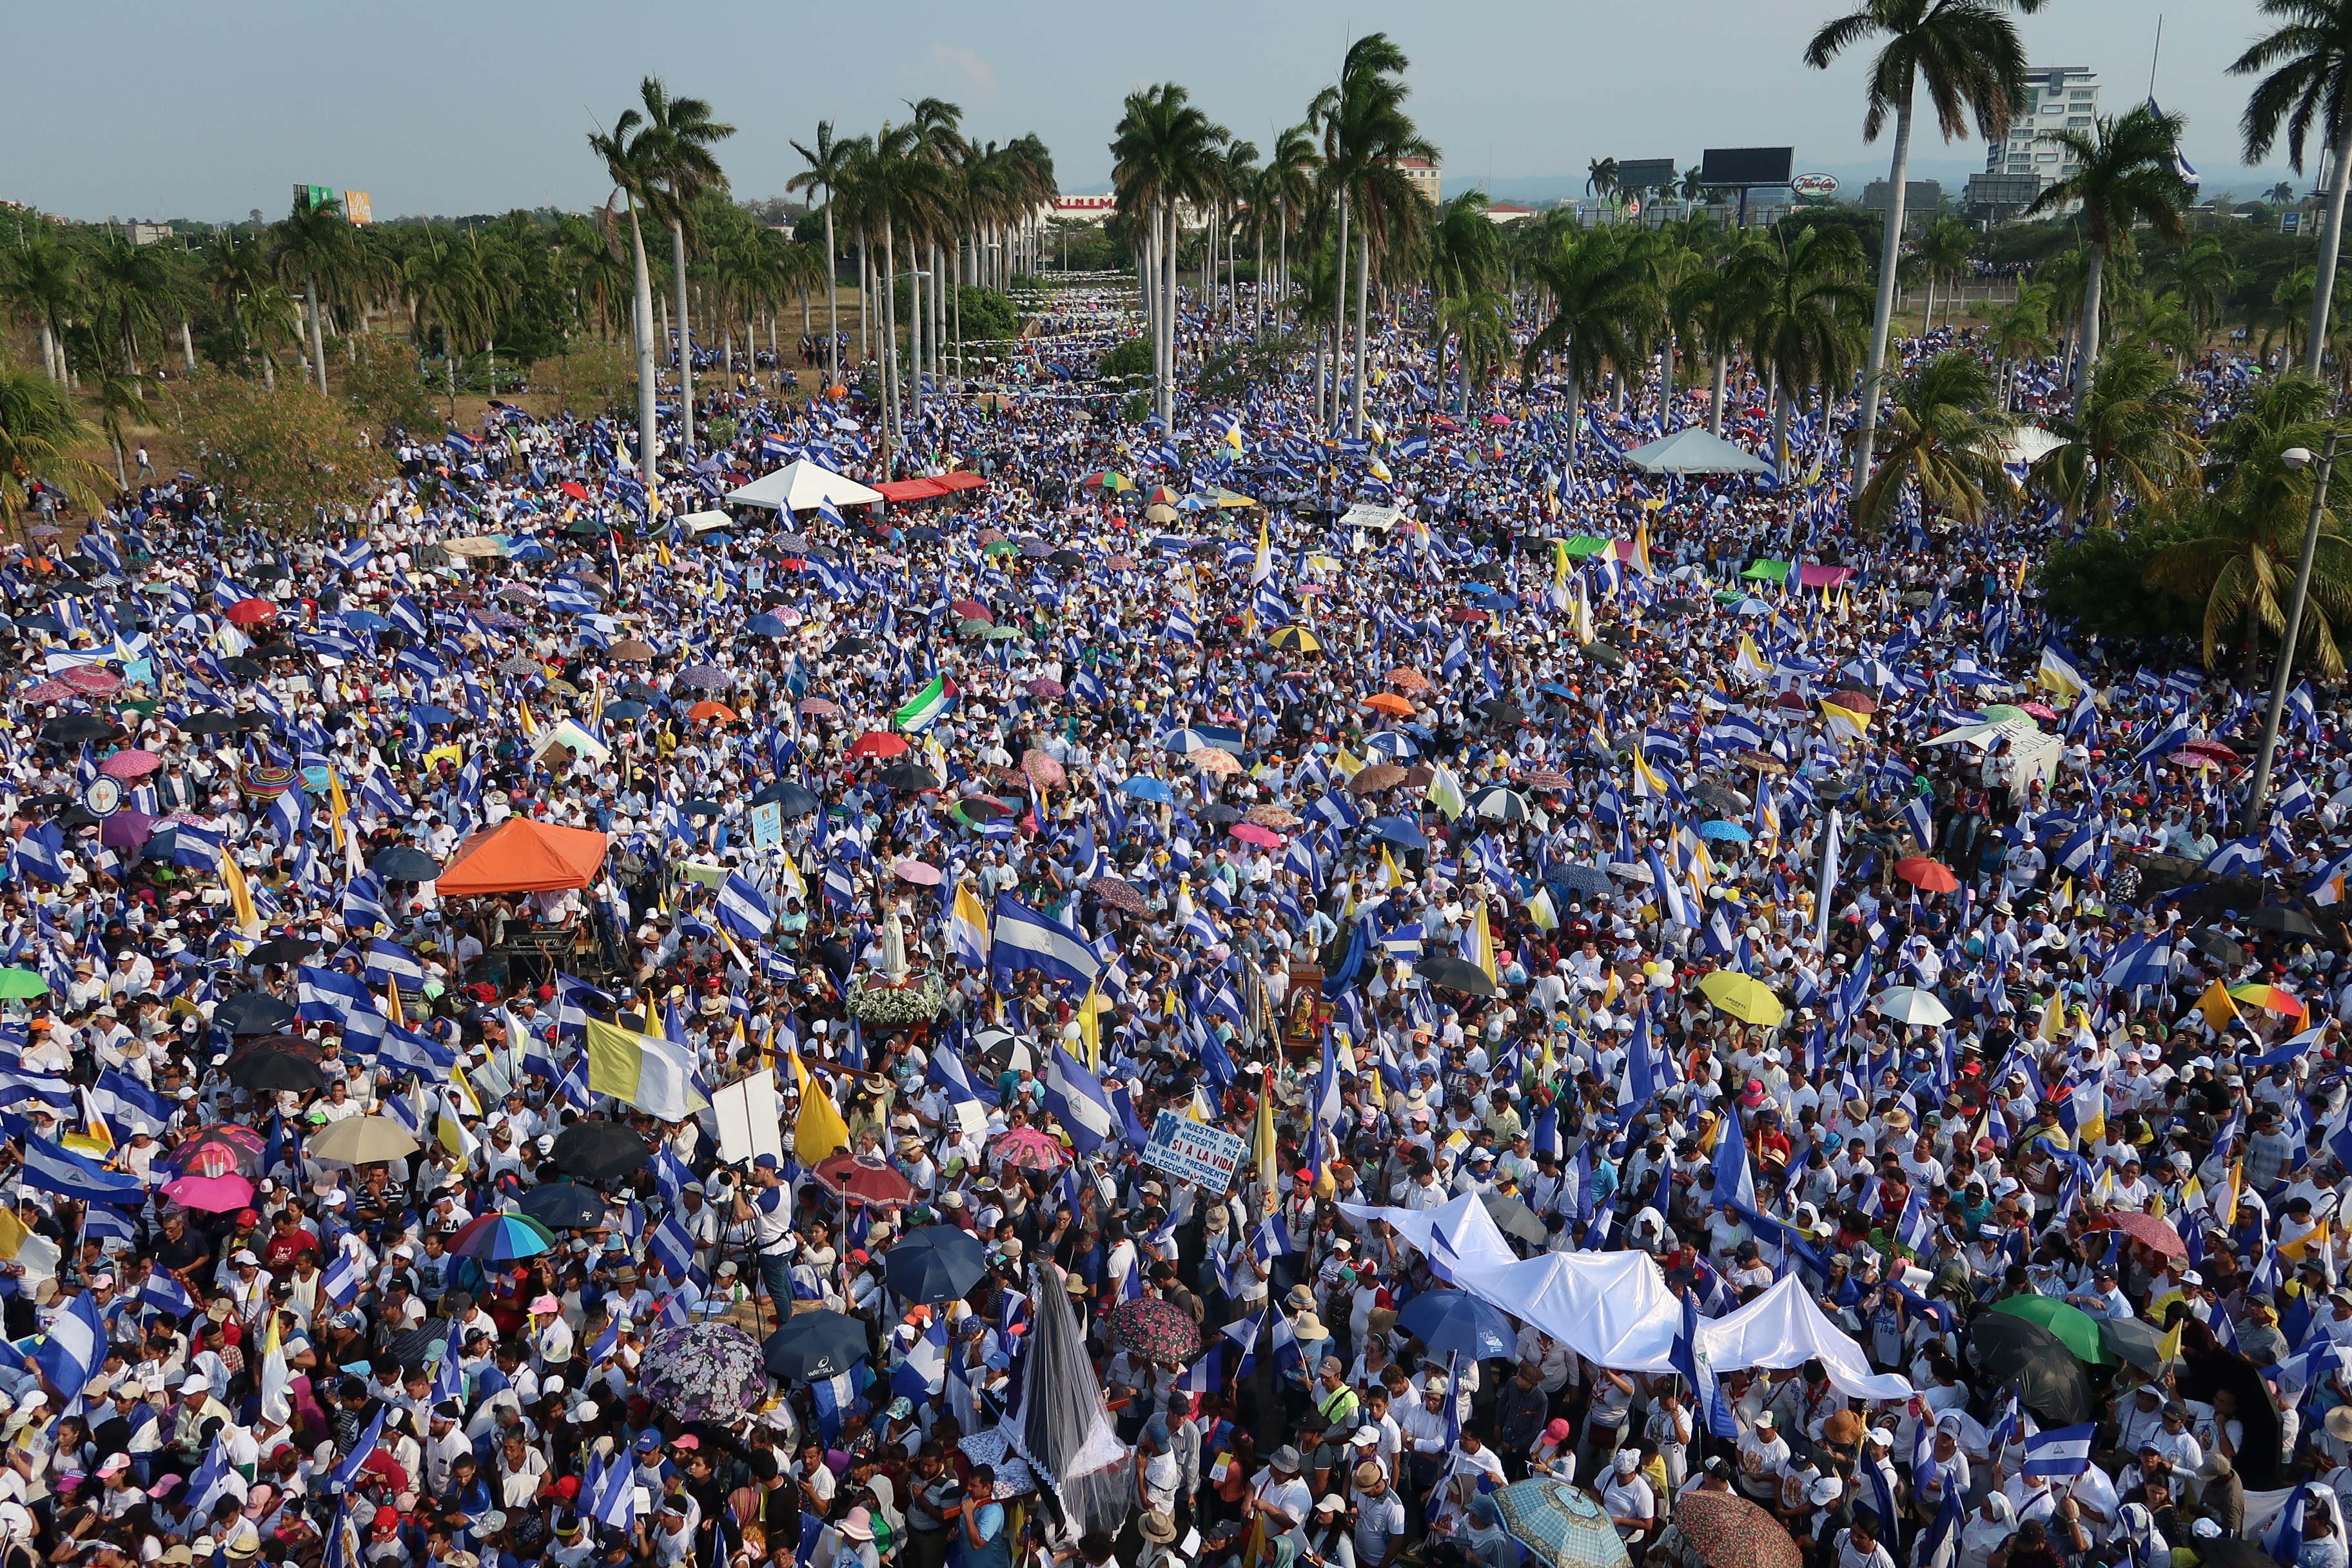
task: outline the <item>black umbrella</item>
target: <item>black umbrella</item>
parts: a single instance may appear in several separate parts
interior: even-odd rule
[[[1242,819],[1243,814],[1240,810],[1229,805],[1220,803],[1210,806],[1201,814],[1206,821],[1221,826],[1237,823]]]
[[[873,651],[874,645],[866,639],[852,636],[845,636],[835,640],[830,647],[829,653],[835,657],[859,657]]]
[[[2267,906],[2257,910],[2248,922],[2255,928],[2283,934],[2315,937],[2320,933],[2315,923],[2300,913],[2276,906]]]
[[[371,871],[387,881],[421,882],[436,879],[440,871],[439,864],[431,857],[411,847],[395,845],[378,853],[371,863]]]
[[[318,1064],[289,1051],[255,1052],[229,1068],[230,1080],[257,1091],[313,1091],[324,1088],[327,1077]]]
[[[900,761],[882,769],[877,779],[884,787],[903,794],[917,794],[936,791],[941,787],[939,778],[929,767],[910,761]]]
[[[1414,965],[1414,973],[1433,986],[1490,997],[1499,994],[1496,985],[1477,964],[1450,954],[1439,954],[1421,961]]]
[[[2221,931],[2209,928],[2201,928],[2191,932],[2188,940],[2197,951],[2226,965],[2234,966],[2245,963],[2246,952],[2242,945]]]
[[[903,537],[908,542],[937,544],[943,542],[945,536],[939,529],[926,525],[921,525],[906,529]]]
[[[2160,1372],[2163,1357],[2159,1352],[2161,1335],[2155,1327],[2141,1318],[2120,1319],[2103,1317],[2097,1321],[2101,1337],[2106,1348],[2120,1359],[2153,1374]]]
[[[763,1361],[769,1372],[780,1379],[805,1383],[822,1382],[841,1375],[869,1353],[866,1329],[861,1321],[840,1312],[823,1310],[795,1316],[763,1342]]]
[[[2187,1353],[2175,1378],[2179,1398],[2211,1403],[2219,1391],[2229,1390],[2235,1398],[2237,1417],[2243,1422],[2244,1441],[2238,1446],[2237,1468],[2248,1490],[2264,1490],[2288,1484],[2280,1474],[2279,1454],[2283,1426],[2276,1405],[2265,1388],[2263,1371],[2244,1356],[2218,1347],[2211,1350]]]
[[[116,733],[117,726],[110,721],[94,714],[66,714],[48,721],[42,728],[42,738],[52,742],[71,744],[98,740]]]
[[[821,804],[819,797],[803,785],[790,781],[779,781],[765,787],[752,797],[752,805],[773,803],[779,805],[783,816],[790,818],[811,815],[816,811]]]
[[[259,1036],[274,1033],[296,1017],[294,1005],[267,993],[247,991],[219,1003],[212,1021],[228,1027],[236,1036]]]
[[[262,963],[287,963],[306,958],[318,950],[321,943],[303,939],[281,938],[260,943],[247,955],[249,962]]]
[[[1579,650],[1584,657],[1602,665],[1613,668],[1622,668],[1627,662],[1625,655],[1619,649],[1606,643],[1595,642],[1580,646]]]
[[[1979,1387],[1998,1387],[2016,1383],[2023,1404],[2047,1426],[2074,1426],[2092,1419],[2091,1394],[2081,1364],[2063,1341],[2042,1326],[2006,1312],[1981,1313],[1968,1329],[1964,1350]]]
[[[233,711],[214,710],[199,712],[180,722],[179,728],[191,735],[208,735],[232,732],[242,728],[242,716]]]
[[[234,657],[221,662],[221,668],[227,675],[239,681],[257,681],[266,678],[267,672],[263,666],[249,658]]]
[[[551,1153],[560,1169],[571,1174],[593,1179],[614,1179],[626,1174],[646,1165],[650,1153],[642,1137],[625,1123],[593,1119],[578,1122],[559,1135]]]
[[[1065,568],[1075,569],[1087,564],[1085,555],[1078,551],[1065,548],[1054,551],[1048,557],[1050,563]]]
[[[604,1223],[606,1206],[601,1194],[571,1183],[556,1182],[537,1187],[523,1195],[519,1204],[520,1212],[552,1230],[595,1226]]]
[[[961,1297],[982,1278],[987,1267],[984,1250],[976,1237],[957,1226],[934,1225],[909,1231],[887,1250],[885,1273],[890,1289],[908,1301],[936,1306]]]

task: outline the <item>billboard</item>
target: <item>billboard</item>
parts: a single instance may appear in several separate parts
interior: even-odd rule
[[[1824,173],[1808,173],[1795,177],[1790,184],[1794,193],[1800,197],[1823,199],[1833,196],[1839,187],[1839,183],[1834,176]]]
[[[373,224],[371,195],[366,192],[347,191],[342,194],[344,213],[351,223],[362,226]]]
[[[1628,191],[1647,191],[1662,185],[1678,184],[1680,173],[1672,158],[1620,161],[1617,176],[1620,188]]]
[[[1702,183],[1708,186],[1726,187],[1788,185],[1793,174],[1793,147],[1759,147],[1728,149],[1706,149],[1702,160]]]
[[[331,187],[297,183],[293,187],[293,200],[297,211],[310,211],[321,206],[337,203],[340,199],[340,193]]]

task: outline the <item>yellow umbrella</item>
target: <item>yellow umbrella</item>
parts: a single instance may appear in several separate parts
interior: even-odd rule
[[[1278,649],[1302,652],[1319,651],[1319,639],[1305,629],[1294,626],[1286,626],[1275,632],[1269,639],[1269,645]]]
[[[1699,989],[1717,1009],[1740,1021],[1767,1028],[1780,1024],[1786,1016],[1785,1006],[1769,988],[1755,979],[1733,971],[1717,971],[1703,978]]]

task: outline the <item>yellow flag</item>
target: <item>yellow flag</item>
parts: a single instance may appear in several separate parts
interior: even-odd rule
[[[1273,1076],[1270,1072],[1261,1079],[1256,1117],[1252,1141],[1252,1150],[1263,1190],[1271,1193],[1276,1189],[1276,1143],[1273,1113]]]
[[[1841,740],[1860,741],[1866,735],[1871,716],[1822,700],[1820,705],[1826,727],[1832,735]]]
[[[2240,1016],[2239,1009],[2221,979],[2216,978],[2200,996],[2195,1005],[2210,1026],[2218,1030]]]
[[[345,840],[344,820],[349,811],[348,799],[341,784],[339,771],[330,767],[328,772],[330,816],[333,828],[333,841],[338,848],[343,847]]]
[[[1356,758],[1342,747],[1334,753],[1333,765],[1343,776],[1351,778],[1366,765],[1361,760]]]
[[[1479,966],[1490,981],[1499,985],[1499,970],[1490,926],[1487,905],[1482,897],[1476,908],[1474,923]]]
[[[2160,1338],[2158,1349],[2160,1362],[2180,1360],[2183,1352],[2183,1331],[2189,1315],[2184,1313],[2180,1321]]]
[[[231,850],[223,848],[219,862],[219,873],[239,931],[244,936],[252,937],[259,933],[262,924],[250,894],[245,877]]]
[[[17,1257],[22,1245],[31,1233],[18,1217],[14,1208],[0,1208],[0,1260],[13,1260]]]
[[[791,1058],[796,1081],[800,1088],[800,1107],[794,1128],[794,1152],[801,1163],[811,1166],[850,1146],[849,1130],[830,1095],[803,1065],[795,1047]]]
[[[1099,1014],[1104,1005],[1097,982],[1091,985],[1076,1014],[1081,1037],[1086,1048],[1087,1065],[1090,1071],[1100,1071],[1100,1035]]]
[[[2238,1220],[2239,1198],[2242,1189],[2242,1158],[2232,1162],[2229,1168],[2226,1187],[2216,1202],[2219,1215],[2225,1228],[2234,1228]]]
[[[484,1113],[479,1099],[471,1087],[461,1067],[452,1064],[450,1084],[456,1094],[457,1104],[464,1114],[477,1118],[482,1117]]]
[[[1392,889],[1403,885],[1404,879],[1403,874],[1394,860],[1388,847],[1384,845],[1381,849],[1381,885],[1383,889]]]

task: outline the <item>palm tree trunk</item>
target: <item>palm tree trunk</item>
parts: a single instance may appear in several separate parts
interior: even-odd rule
[[[1577,460],[1578,444],[1578,423],[1581,402],[1581,388],[1577,375],[1572,371],[1566,376],[1565,384],[1567,412],[1566,464],[1571,475]]]
[[[39,323],[39,337],[45,372],[50,379],[61,384],[65,382],[62,350],[47,319],[45,314]]]
[[[827,363],[830,369],[832,384],[838,384],[840,381],[837,310],[834,216],[831,205],[831,188],[827,186],[824,217],[825,258],[828,310]],[[803,334],[807,331],[806,310],[806,292],[803,289]]]
[[[694,409],[686,240],[681,221],[672,220],[671,230],[676,301],[676,321],[680,387],[679,417],[680,452],[691,454],[694,443]]]
[[[658,484],[658,473],[655,453],[657,428],[656,375],[652,333],[654,319],[650,275],[640,221],[633,201],[630,205],[634,270],[634,307],[638,381],[638,456],[642,479],[650,496]]]
[[[277,386],[274,367],[274,355],[264,346],[260,355],[266,391],[274,392]]]
[[[1166,374],[1161,389],[1160,414],[1164,425],[1172,426],[1177,353],[1176,317],[1178,312],[1177,258],[1181,231],[1176,207],[1169,203],[1168,241],[1162,259],[1164,306],[1161,321]]]
[[[1880,379],[1887,350],[1905,215],[1906,181],[1912,118],[1911,81],[1906,75],[1895,108],[1895,124],[1887,205],[1872,331],[1864,373],[1863,405],[1852,479],[1857,495],[1870,474],[1881,388]]]
[[[319,391],[323,396],[329,391],[324,369],[323,336],[315,276],[307,274],[304,280],[312,373]]]
[[[1286,200],[1279,220],[1280,226],[1277,232],[1277,258],[1276,268],[1280,289],[1276,300],[1276,326],[1279,331],[1280,309],[1288,293],[1289,278],[1286,251],[1288,228]]]
[[[192,375],[197,372],[197,360],[193,345],[190,322],[184,317],[180,323],[183,351],[187,373]]]
[[[2094,243],[2085,281],[2083,318],[2079,326],[2079,354],[2074,374],[2076,418],[2080,418],[2084,403],[2093,381],[2099,348],[2105,246]]]
[[[1358,234],[1357,300],[1350,430],[1351,437],[1360,439],[1364,430],[1367,368],[1369,312],[1369,227],[1360,225]]]
[[[1718,348],[1714,354],[1708,424],[1710,435],[1720,436],[1727,396],[1728,353]]]
[[[1333,302],[1335,343],[1333,363],[1334,395],[1332,408],[1333,423],[1337,421],[1339,405],[1339,383],[1343,374],[1346,354],[1347,294],[1349,252],[1349,246],[1350,212],[1348,191],[1343,185],[1339,194],[1338,211],[1339,221],[1335,258],[1336,268]]]
[[[1263,219],[1253,218],[1253,226],[1255,230],[1255,250],[1253,302],[1253,338],[1262,336],[1264,331],[1266,283],[1263,226]]]
[[[2352,180],[2352,115],[2347,115],[2333,153],[2334,165],[2330,173],[2327,220],[2323,234],[2315,293],[2312,327],[2305,357],[2307,371],[2316,378],[2324,358],[2334,281],[2338,264],[2348,180]]]
[[[865,226],[861,224],[858,230],[859,278],[858,324],[860,363],[864,363],[869,353],[867,285],[870,265],[867,257],[867,244]]]

